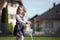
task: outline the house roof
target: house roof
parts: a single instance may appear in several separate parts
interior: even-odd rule
[[[0,0],[0,10],[2,10],[3,6],[6,1],[11,1],[9,0]],[[21,2],[21,0],[20,0],[16,0],[14,1]]]
[[[41,15],[40,14],[40,18],[45,19],[60,19],[60,2],[59,4],[50,9]]]
[[[0,0],[0,10],[2,10],[4,3],[8,0]]]
[[[23,0],[6,0],[9,2],[21,2]]]
[[[20,1],[21,3],[21,0],[14,0],[16,1]]]
[[[36,15],[31,18],[28,20],[33,20],[35,18],[39,16],[40,15]]]

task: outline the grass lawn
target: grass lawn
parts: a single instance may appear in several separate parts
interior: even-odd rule
[[[60,40],[60,37],[34,37],[33,40]],[[0,37],[0,40],[15,40],[15,37]],[[25,40],[31,40],[31,38],[29,37],[25,37]]]

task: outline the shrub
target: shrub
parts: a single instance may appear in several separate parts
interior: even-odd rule
[[[37,31],[39,31],[37,32],[41,31],[42,28],[41,28],[39,23],[37,23],[36,30]]]
[[[11,22],[8,27],[9,32],[12,33],[13,33],[13,26],[12,22]]]

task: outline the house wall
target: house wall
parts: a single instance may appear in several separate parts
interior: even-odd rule
[[[0,9],[1,11],[4,5],[7,0],[0,0]]]
[[[50,34],[55,34],[55,31],[56,33],[59,27],[60,29],[60,20],[43,20],[42,24],[41,22],[42,31],[46,33],[47,35],[47,33]]]
[[[16,12],[18,5],[19,7],[18,3],[14,4],[13,5],[12,7],[10,2],[9,4],[8,2],[8,15],[9,23],[11,23],[12,21],[13,27],[14,27],[16,23]]]
[[[53,27],[54,31],[53,29],[54,32],[57,31],[58,28],[60,28],[60,20],[56,20],[58,21],[54,20],[54,29]]]
[[[44,25],[45,27],[45,21],[42,21],[40,24],[40,25],[42,28],[41,32],[42,31],[43,33],[45,29]]]

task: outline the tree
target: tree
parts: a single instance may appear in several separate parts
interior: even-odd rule
[[[11,22],[8,27],[9,32],[12,33],[13,33],[13,26],[12,22]]]
[[[7,32],[8,28],[7,30],[8,24],[8,7],[7,9],[8,4],[5,8],[3,8],[2,12],[1,23],[1,29],[3,32]]]

